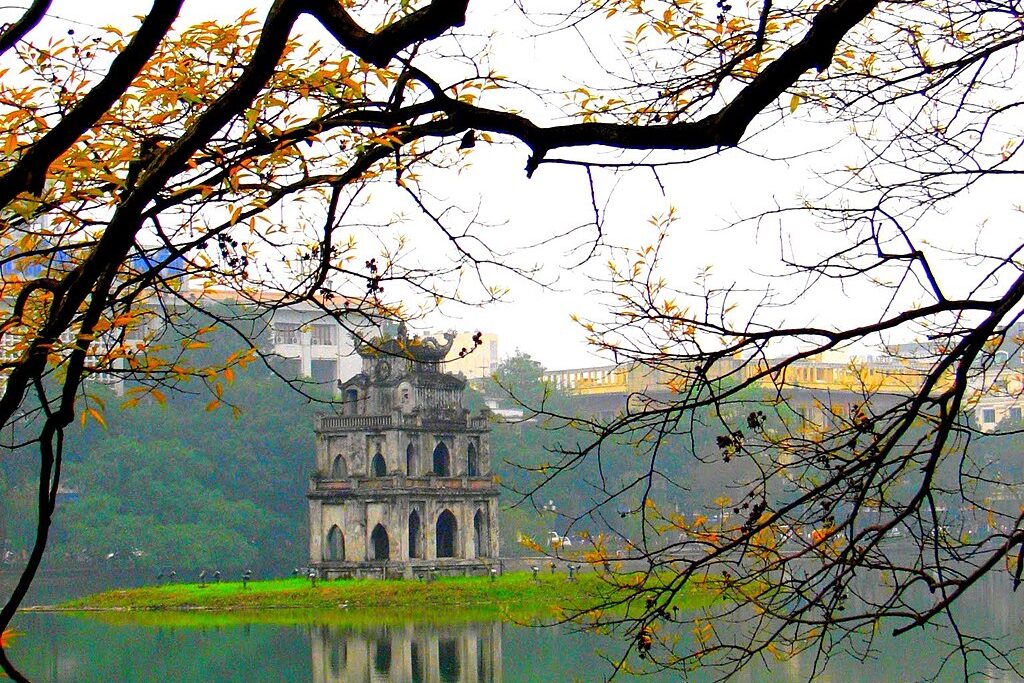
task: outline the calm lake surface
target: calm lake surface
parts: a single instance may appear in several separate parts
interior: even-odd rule
[[[384,627],[355,627],[307,618],[298,624],[256,623],[226,623],[210,614],[198,619],[176,615],[147,615],[147,624],[133,623],[119,615],[74,616],[48,613],[19,614],[14,627],[22,632],[8,656],[36,683],[77,683],[108,681],[131,683],[182,681],[353,683],[411,682],[438,683],[509,683],[523,681],[603,681],[611,671],[595,651],[615,652],[622,642],[608,637],[575,633],[565,628],[531,628],[505,623],[480,623],[443,626],[412,622]],[[911,682],[934,674],[950,636],[921,633],[891,641],[882,638],[880,655],[864,663],[840,657],[817,680],[827,682]],[[985,628],[1009,647],[1024,645],[1024,596],[1011,593],[1005,576],[989,580],[961,609],[961,620],[966,628]],[[739,683],[788,683],[807,679],[812,663],[807,657],[767,665],[731,678]],[[68,585],[67,578],[43,581],[35,592],[38,602],[79,593],[96,581],[79,580]],[[977,660],[973,681],[1024,682],[1017,675],[996,671]],[[620,680],[681,681],[679,674]],[[941,673],[940,681],[963,681],[962,673],[952,670]],[[687,680],[708,681],[710,677],[697,672]]]

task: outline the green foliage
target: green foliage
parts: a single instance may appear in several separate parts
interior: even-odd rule
[[[130,408],[119,411],[109,407],[104,416],[105,428],[94,420],[70,430],[67,441],[67,462],[63,481],[80,496],[57,507],[54,553],[85,562],[130,562],[137,565],[192,571],[217,568],[226,571],[249,567],[290,567],[304,559],[306,551],[305,490],[313,452],[312,419],[317,409],[264,367],[254,364],[234,370],[231,383],[225,383],[221,408],[206,410],[211,398],[203,383],[187,383],[158,400],[149,395]],[[237,343],[225,335],[212,335],[202,350],[207,359],[224,358],[237,349]],[[116,397],[107,397],[106,406],[117,405]]]
[[[521,351],[517,351],[514,355],[505,359],[498,364],[492,376],[486,383],[486,394],[502,396],[509,401],[520,404],[528,410],[537,410],[544,406],[549,406],[553,396],[558,403],[564,403],[542,380],[544,369],[543,365]]]

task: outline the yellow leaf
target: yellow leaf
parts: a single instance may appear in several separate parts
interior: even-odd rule
[[[543,550],[537,542],[530,538],[522,535],[519,539],[519,543],[523,546],[535,552],[541,553],[545,552]]]
[[[221,405],[221,401],[218,399],[213,399],[205,408],[206,412],[211,412],[217,409]]]
[[[798,94],[794,94],[791,98],[790,102],[789,107],[790,112],[792,113],[796,111],[801,101],[801,96]]]
[[[151,394],[156,401],[162,406],[166,406],[166,398],[163,393],[158,390],[154,389],[151,392]]]
[[[88,408],[87,413],[97,422],[104,428],[108,427],[107,426],[105,420],[100,412],[94,408]]]

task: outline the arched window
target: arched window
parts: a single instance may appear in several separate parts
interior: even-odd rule
[[[344,393],[344,413],[347,415],[356,415],[358,412],[358,405],[359,393],[357,388],[347,388]]]
[[[373,530],[371,537],[371,549],[373,554],[370,560],[382,561],[386,561],[390,559],[390,545],[388,535],[382,524],[378,524]]]
[[[416,476],[417,470],[415,460],[415,446],[410,442],[407,447],[406,454],[406,476]]]
[[[442,512],[438,518],[436,526],[436,556],[440,558],[456,557],[457,522],[454,515],[451,511],[446,509]]]
[[[410,514],[409,518],[408,527],[409,540],[408,545],[410,558],[422,558],[421,525],[421,521],[417,511],[413,510]]]
[[[345,553],[344,536],[339,527],[335,524],[329,531],[327,537],[327,542],[323,558],[327,561],[343,561],[345,558]]]
[[[331,471],[331,479],[342,479],[348,477],[346,462],[344,456],[339,454],[335,458],[332,464]]]
[[[478,510],[474,516],[474,531],[475,557],[486,557],[488,546],[487,537],[487,523],[483,510]]]
[[[374,457],[372,461],[372,475],[376,477],[383,477],[387,475],[387,470],[386,463],[381,453],[379,451]]]
[[[437,475],[446,477],[451,476],[451,467],[449,450],[442,440],[438,443],[433,452],[433,473]]]
[[[468,476],[474,477],[480,475],[479,458],[478,453],[474,445],[471,443],[468,447],[468,453],[467,472]]]

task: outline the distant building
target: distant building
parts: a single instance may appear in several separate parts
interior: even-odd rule
[[[270,321],[272,352],[280,357],[294,361],[296,375],[316,382],[334,385],[339,381],[347,380],[360,371],[361,361],[355,350],[355,340],[351,332],[333,317],[325,315],[323,311],[309,304],[301,304],[275,310]]]
[[[419,575],[435,570],[442,573],[484,570],[498,555],[497,488],[493,479],[486,416],[471,416],[464,406],[465,379],[440,371],[440,364],[453,347],[454,335],[448,335],[446,345],[431,339],[408,338],[402,325],[394,338],[378,339],[357,349],[362,363],[361,372],[341,384],[342,413],[318,415],[316,423],[316,468],[308,494],[310,514],[309,562],[325,577]]]
[[[505,407],[499,399],[495,398],[485,398],[484,402],[491,414],[493,418],[497,421],[508,423],[514,423],[528,421],[526,417],[526,412],[522,408],[514,407]]]
[[[294,376],[309,379],[333,387],[357,373],[362,365],[355,351],[355,330],[367,337],[377,333],[377,328],[368,324],[359,314],[346,312],[344,308],[337,310],[328,302],[319,303],[307,301],[281,305],[276,300],[276,295],[247,293],[243,299],[235,290],[215,288],[187,289],[181,295],[193,301],[198,308],[219,304],[247,309],[263,316],[254,331],[254,336],[267,332],[263,339],[269,343],[267,351],[289,362]]]
[[[790,408],[801,415],[806,424],[822,427],[834,422],[846,423],[858,407],[868,404],[878,411],[883,411],[899,400],[916,392],[930,370],[930,365],[920,360],[894,357],[886,355],[861,358],[840,353],[826,353],[786,363],[784,369],[768,372],[779,361],[756,361],[730,357],[721,359],[698,372],[695,363],[678,364],[666,363],[645,364],[635,363],[545,371],[541,378],[553,388],[574,397],[574,407],[592,415],[613,416],[626,408],[626,401],[640,409],[652,402],[675,401],[693,381],[731,379],[739,382],[754,379],[751,385],[772,395],[783,394]],[[948,386],[951,377],[942,377],[938,386]]]
[[[994,430],[1001,424],[1018,429],[1024,426],[1024,375],[1019,370],[1006,370],[994,372],[988,377],[983,377],[984,383],[979,380],[974,386],[974,394],[968,402],[969,408],[973,413],[976,424],[981,431],[990,432]]]

